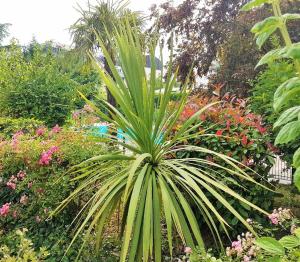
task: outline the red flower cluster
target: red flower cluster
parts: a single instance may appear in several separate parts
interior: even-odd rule
[[[246,101],[242,99],[236,99],[231,97],[227,97],[226,100],[219,100],[219,98],[215,98],[202,97],[195,96],[190,98],[189,103],[185,107],[181,115],[178,125],[180,125],[184,122],[199,110],[210,103],[219,102],[208,108],[204,113],[199,116],[200,121],[208,121],[213,124],[217,124],[225,127],[216,131],[215,135],[219,137],[223,136],[229,138],[229,136],[236,140],[239,140],[241,144],[245,147],[253,144],[253,141],[249,140],[247,133],[249,128],[253,128],[263,135],[267,132],[267,128],[263,126],[262,116],[247,112],[246,108]],[[234,132],[233,138],[230,130],[239,126],[244,130],[240,133]],[[225,135],[225,131],[228,131]]]

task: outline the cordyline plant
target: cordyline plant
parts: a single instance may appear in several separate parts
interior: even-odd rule
[[[199,124],[194,125],[195,121],[208,106],[195,113],[173,134],[173,128],[182,112],[188,96],[188,82],[183,85],[181,98],[177,106],[169,113],[168,108],[173,88],[176,83],[177,74],[171,75],[171,63],[168,69],[166,81],[162,81],[163,71],[160,75],[161,81],[157,81],[155,57],[155,43],[148,44],[151,61],[151,72],[149,76],[145,73],[146,58],[139,39],[139,34],[127,24],[118,26],[112,37],[111,45],[118,55],[118,60],[124,75],[124,80],[119,74],[100,38],[99,42],[109,64],[113,78],[98,64],[100,76],[115,98],[119,106],[115,108],[102,99],[100,108],[93,107],[102,119],[109,122],[117,129],[123,130],[128,142],[124,143],[118,140],[113,134],[109,136],[109,140],[126,148],[129,153],[118,152],[94,157],[78,165],[72,173],[76,176],[74,180],[80,183],[77,189],[57,208],[57,212],[73,200],[88,193],[92,192],[92,196],[81,211],[76,224],[76,232],[71,245],[80,233],[84,233],[84,245],[92,234],[96,234],[95,239],[99,248],[106,224],[121,203],[122,210],[122,222],[121,233],[122,247],[120,255],[120,261],[148,261],[152,259],[157,262],[162,261],[162,237],[167,238],[171,257],[173,249],[172,241],[175,231],[186,246],[204,248],[204,243],[194,211],[195,207],[201,212],[203,219],[211,230],[213,235],[221,242],[218,230],[219,223],[226,232],[228,224],[215,208],[216,202],[220,202],[233,214],[253,233],[253,228],[245,220],[229,203],[228,197],[236,198],[246,205],[266,214],[263,210],[243,198],[226,185],[219,181],[220,174],[213,168],[226,170],[229,175],[238,177],[254,183],[258,183],[242,170],[237,161],[229,157],[209,149],[190,145],[182,145],[182,141],[191,136],[191,132],[199,129]],[[227,163],[231,168],[221,166],[206,159],[194,158],[176,159],[175,154],[180,151],[198,151],[222,160]],[[162,236],[161,222],[165,224],[167,229],[166,235]],[[124,162],[127,164],[116,173],[112,173],[113,167],[124,166]],[[213,203],[207,196],[208,193],[216,199]],[[163,88],[158,87],[156,82],[163,83]]]
[[[285,109],[274,125],[274,128],[282,127],[275,141],[275,144],[283,144],[300,139],[300,43],[292,43],[287,27],[287,22],[294,20],[300,19],[300,14],[282,14],[280,5],[282,0],[252,0],[241,9],[247,11],[259,7],[264,4],[271,4],[274,15],[254,25],[251,31],[255,34],[257,45],[261,48],[263,44],[267,41],[272,34],[279,30],[285,43],[284,47],[271,51],[262,57],[257,66],[268,64],[279,59],[290,59],[294,61],[295,69],[298,75],[288,80],[278,87],[274,95],[274,108],[276,112]],[[295,183],[300,191],[300,147],[295,153],[293,159],[293,165],[296,169],[294,176]]]

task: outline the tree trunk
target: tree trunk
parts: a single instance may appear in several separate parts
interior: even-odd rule
[[[108,103],[114,107],[118,106],[117,105],[115,98],[113,96],[107,87],[106,86],[107,99]],[[114,78],[109,66],[106,59],[104,61],[104,67],[107,73],[113,78]]]

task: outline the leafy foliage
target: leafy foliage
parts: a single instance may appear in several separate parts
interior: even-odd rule
[[[268,65],[266,69],[265,68],[251,84],[253,86],[251,99],[249,104],[249,108],[254,112],[262,116],[266,124],[273,127],[280,114],[274,110],[273,106],[274,98],[274,94],[279,85],[283,84],[285,82],[289,79],[296,76],[296,73],[294,69],[294,65],[288,61],[278,61]],[[293,142],[286,144],[277,146],[281,153],[284,160],[286,160],[290,164],[292,164],[293,153],[298,147],[298,143]],[[273,135],[271,136],[272,140],[271,142],[274,143],[279,130],[276,129],[272,131]],[[295,103],[295,99],[291,99],[288,104],[283,107],[286,109],[291,106]]]
[[[11,138],[16,132],[21,131],[25,133],[33,135],[38,127],[44,126],[42,125],[45,124],[41,121],[33,119],[20,118],[16,119],[4,117],[0,117],[0,137],[7,138]]]
[[[19,244],[17,247],[17,255],[15,256],[9,247],[5,246],[7,245],[0,246],[0,261],[3,262],[21,262],[30,261],[35,262],[42,261],[49,256],[49,252],[44,248],[42,247],[39,251],[35,251],[32,247],[33,245],[32,241],[26,238],[26,235],[27,229],[24,228],[23,230],[17,230],[16,233],[19,239]]]
[[[267,18],[263,21],[256,24],[252,29],[252,31],[257,39],[262,39],[262,43],[268,39],[278,28],[285,42],[285,47],[279,48],[268,53],[258,62],[258,66],[271,63],[279,59],[289,59],[293,61],[297,75],[293,78],[287,80],[278,87],[274,95],[274,108],[277,112],[281,110],[286,106],[293,107],[293,109],[286,110],[273,126],[276,127],[282,127],[275,141],[278,144],[285,144],[294,141],[299,141],[300,135],[300,115],[295,114],[300,107],[299,103],[300,99],[300,80],[299,76],[300,72],[300,43],[293,43],[287,29],[287,22],[290,20],[300,20],[300,15],[296,14],[282,14],[280,6],[280,1],[276,0],[264,1],[265,2],[255,0],[245,6],[244,9],[247,10],[266,2],[272,5],[274,16]],[[299,177],[299,166],[295,166],[296,169],[295,178],[296,185],[300,191]]]
[[[127,8],[127,1],[119,0],[115,1],[111,0],[106,1],[102,0],[95,5],[91,5],[89,2],[86,10],[80,7],[79,8],[79,12],[81,16],[70,28],[71,35],[75,46],[75,50],[80,53],[83,58],[86,62],[90,62],[90,54],[96,54],[100,50],[101,52],[97,37],[100,36],[105,46],[114,62],[115,64],[115,56],[113,48],[110,45],[110,40],[105,32],[112,32],[117,24],[126,19],[129,19],[131,24],[139,27],[142,23],[138,13],[134,12]],[[106,89],[107,93],[107,99],[111,105],[116,106],[116,101],[108,89]],[[107,62],[105,57],[100,57],[107,71],[110,72]]]
[[[268,170],[273,166],[273,152],[275,148],[271,143],[270,131],[268,127],[263,126],[262,117],[249,112],[246,108],[246,101],[230,97],[220,100],[217,98],[210,98],[202,95],[191,97],[185,106],[178,123],[178,129],[184,123],[196,112],[207,104],[218,101],[219,104],[214,105],[204,112],[195,124],[202,123],[199,129],[201,133],[193,138],[193,134],[199,132],[198,129],[191,133],[192,138],[188,139],[184,143],[191,144],[214,150],[223,154],[227,155],[244,164],[241,168],[262,184],[267,184]],[[217,166],[213,168],[223,176],[219,178],[223,183],[231,186],[237,192],[253,203],[267,210],[271,210],[273,205],[274,193],[268,191],[263,188],[249,184],[244,180],[233,179],[225,170],[219,169]],[[177,154],[177,158],[206,158],[223,167],[230,168],[227,163],[212,156],[208,156],[200,152],[189,152]],[[256,221],[263,222],[261,216],[253,211],[249,206],[241,204],[239,200],[229,199],[230,203],[241,213],[245,216],[250,217],[254,212]],[[239,222],[232,214],[226,212],[220,204],[216,204],[216,207],[226,220],[232,226],[233,234],[240,231]],[[244,187],[239,187],[238,184],[244,184]],[[251,192],[246,188],[251,187]],[[252,170],[247,170],[248,166]]]
[[[0,103],[1,115],[8,116],[15,118],[21,117],[28,118],[33,118],[44,121],[47,125],[52,126],[56,124],[62,124],[69,115],[72,108],[72,103],[75,92],[75,88],[79,85],[71,80],[69,76],[60,72],[58,63],[54,56],[51,52],[45,53],[37,47],[31,60],[27,61],[20,47],[13,43],[8,50],[4,49],[0,51]]]
[[[64,257],[64,252],[71,240],[71,233],[66,231],[72,221],[77,210],[88,200],[81,198],[79,202],[75,202],[58,217],[53,219],[49,219],[50,212],[69,194],[76,183],[68,183],[69,179],[66,177],[58,183],[57,182],[67,171],[70,167],[79,163],[91,157],[95,154],[99,154],[106,151],[105,147],[100,145],[83,133],[66,130],[61,130],[60,128],[48,129],[44,127],[39,127],[31,134],[24,134],[20,131],[13,134],[12,138],[0,142],[0,164],[1,170],[0,193],[0,225],[1,229],[0,242],[9,246],[15,245],[17,240],[14,233],[17,229],[25,227],[29,230],[28,235],[32,240],[36,248],[44,246],[51,251],[51,255],[47,258],[50,261],[59,261]],[[67,258],[61,261],[69,261],[76,258],[78,246],[74,246]],[[88,256],[89,251],[87,250],[87,257],[87,261],[95,261],[96,256]],[[91,241],[90,250],[93,246]]]
[[[0,23],[0,45],[1,43],[9,34],[9,26],[12,24],[6,23]]]
[[[209,70],[212,63],[216,58],[219,47],[227,37],[231,30],[231,26],[240,8],[246,1],[226,0],[210,1],[188,0],[175,7],[168,1],[158,6],[153,6],[152,11],[152,17],[155,18],[154,25],[152,29],[155,33],[157,31],[162,35],[168,36],[169,32],[174,32],[177,37],[177,49],[175,53],[174,69],[179,68],[179,78],[183,82],[189,73],[191,65],[194,65],[195,70],[199,76],[205,75]]]
[[[161,246],[161,219],[165,221],[167,228],[166,237],[168,241],[171,257],[173,250],[173,229],[177,232],[183,243],[193,248],[197,246],[204,248],[204,244],[197,219],[191,205],[196,206],[216,237],[221,242],[216,224],[218,219],[220,224],[225,231],[227,223],[215,208],[215,202],[219,202],[252,232],[252,228],[225,198],[224,194],[231,198],[238,199],[243,203],[261,212],[265,212],[239,195],[228,186],[220,182],[220,174],[211,168],[208,173],[206,167],[214,167],[214,162],[201,158],[189,158],[179,159],[174,156],[181,151],[189,151],[209,154],[226,162],[232,169],[219,167],[234,177],[239,177],[254,184],[259,184],[238,166],[238,161],[225,155],[203,147],[184,145],[178,143],[186,139],[191,131],[197,129],[200,125],[194,123],[208,106],[193,114],[177,131],[172,138],[168,138],[183,110],[188,95],[187,90],[187,82],[183,85],[182,96],[177,107],[174,107],[170,114],[166,113],[173,88],[176,82],[177,75],[171,75],[171,64],[168,70],[168,75],[157,101],[156,94],[155,46],[149,43],[149,48],[151,56],[151,72],[149,80],[144,69],[146,61],[139,39],[139,34],[127,24],[118,27],[112,38],[111,46],[115,47],[125,79],[121,78],[103,42],[100,43],[110,67],[113,78],[99,66],[100,76],[119,104],[119,109],[113,107],[104,100],[100,106],[110,112],[109,116],[93,106],[97,113],[105,120],[123,130],[130,143],[123,143],[112,135],[111,142],[125,147],[130,153],[125,155],[118,152],[98,156],[86,161],[74,168],[74,181],[81,181],[80,185],[68,198],[63,201],[56,211],[60,211],[70,202],[92,187],[96,183],[101,185],[90,199],[89,204],[83,208],[77,222],[77,231],[73,240],[86,228],[86,238],[95,231],[97,244],[101,246],[102,233],[106,224],[119,203],[122,205],[122,226],[121,231],[122,247],[120,255],[120,261],[146,261],[151,257],[158,262],[162,260]],[[128,165],[112,176],[110,168],[124,162]],[[214,203],[206,197],[209,193],[214,199]]]

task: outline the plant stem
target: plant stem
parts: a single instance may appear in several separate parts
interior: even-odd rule
[[[293,44],[292,43],[290,35],[287,28],[286,23],[285,21],[282,21],[282,23],[280,27],[280,31],[283,38],[286,46],[289,47]],[[272,4],[274,15],[275,13],[275,16],[282,18],[282,14],[280,5],[280,1],[278,0],[274,0]],[[295,65],[296,69],[300,75],[300,64],[298,60],[295,60]]]

